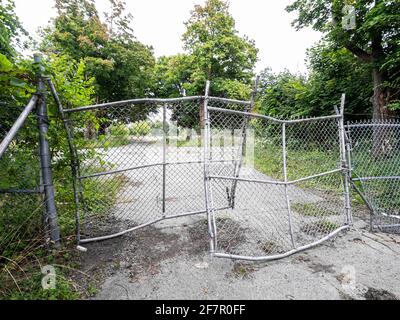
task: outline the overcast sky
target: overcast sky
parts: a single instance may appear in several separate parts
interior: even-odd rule
[[[231,12],[236,21],[236,27],[240,34],[254,39],[259,50],[259,61],[257,65],[257,72],[269,66],[276,72],[280,71],[286,68],[294,72],[306,72],[305,57],[306,49],[310,47],[320,39],[321,35],[311,30],[303,30],[297,33],[291,25],[294,15],[285,12],[285,6],[294,0],[230,0],[231,6]],[[132,26],[139,41],[154,47],[155,56],[170,55],[183,52],[181,36],[185,30],[184,21],[188,20],[191,10],[195,4],[203,4],[206,0],[127,0],[127,10],[133,14],[134,18]],[[39,27],[47,25],[50,18],[55,15],[54,0],[16,0],[16,11],[26,29],[34,36]],[[104,12],[109,8],[107,0],[96,0],[99,12]]]

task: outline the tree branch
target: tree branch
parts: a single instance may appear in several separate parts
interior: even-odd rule
[[[344,47],[356,56],[363,62],[372,62],[373,60],[373,56],[364,50],[353,44],[349,41],[345,41],[343,45],[344,45]],[[338,26],[338,18],[334,16],[333,15],[332,22],[333,26],[336,27]]]
[[[360,59],[361,61],[366,62],[372,62],[373,60],[373,56],[364,50],[353,44],[349,42],[345,42],[347,43],[344,43],[344,47]]]

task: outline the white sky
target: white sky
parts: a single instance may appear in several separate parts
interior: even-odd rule
[[[320,34],[309,29],[296,32],[291,25],[294,15],[288,13],[283,9],[294,0],[230,0],[231,6],[231,12],[236,21],[236,27],[240,34],[255,40],[256,45],[259,49],[259,61],[257,65],[257,72],[269,66],[276,72],[287,68],[293,72],[306,72],[305,58],[306,49],[310,47],[321,38]],[[176,54],[183,51],[181,37],[185,30],[184,22],[188,20],[191,10],[195,4],[203,4],[206,0],[127,0],[127,10],[133,14],[134,18],[132,25],[137,39],[145,44],[153,46],[156,56]],[[15,0],[16,6],[16,12],[26,29],[33,37],[39,27],[46,26],[50,18],[55,15],[54,0]],[[108,7],[108,0],[96,0],[98,10],[103,13]]]

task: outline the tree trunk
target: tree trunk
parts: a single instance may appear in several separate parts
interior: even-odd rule
[[[374,94],[372,99],[373,105],[373,119],[379,123],[380,121],[390,119],[395,116],[395,112],[388,109],[390,93],[388,89],[384,88],[384,74],[377,68],[373,68],[373,74]],[[375,126],[373,130],[373,148],[372,152],[375,157],[388,156],[388,153],[392,150],[391,145],[391,133],[389,129],[384,127]]]
[[[205,127],[205,115],[206,117],[204,110],[205,112],[204,107],[204,102],[201,102],[199,111],[200,125],[201,129],[204,129]]]
[[[373,68],[373,82],[374,86],[373,105],[373,116],[374,120],[378,120],[387,119],[393,118],[395,116],[395,112],[388,109],[387,106],[389,102],[389,98],[390,96],[388,90],[384,88],[384,76],[382,72],[377,68]]]

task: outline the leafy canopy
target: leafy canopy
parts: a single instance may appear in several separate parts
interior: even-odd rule
[[[374,97],[374,111],[379,113],[399,99],[400,69],[399,65],[400,39],[400,1],[396,0],[297,0],[287,7],[287,11],[299,13],[293,24],[298,29],[308,26],[312,26],[316,30],[324,32],[326,36],[326,40],[331,42],[336,49],[345,48],[361,61],[369,66],[373,72],[374,81],[373,85],[375,90]],[[344,9],[346,5],[354,5],[355,27],[349,28],[343,28],[342,21],[347,19],[349,13]]]
[[[42,34],[44,39],[41,45],[42,51],[66,54],[76,61],[84,58],[87,74],[95,78],[97,101],[111,101],[122,100],[138,96],[144,96],[149,95],[153,79],[153,70],[155,62],[152,49],[142,44],[134,38],[133,31],[130,26],[132,15],[124,15],[125,7],[125,2],[120,0],[110,0],[111,9],[104,22],[100,18],[93,0],[56,0],[56,6],[58,14],[50,26],[43,30]]]
[[[251,88],[250,84],[254,75],[253,71],[257,60],[257,51],[254,42],[245,37],[240,37],[235,27],[235,22],[229,11],[228,2],[220,0],[209,0],[202,6],[196,5],[189,19],[185,24],[186,30],[182,38],[186,54],[160,59],[156,70],[159,80],[161,69],[168,75],[161,81],[162,93],[172,96],[180,95],[185,92],[190,95],[204,94],[206,80],[212,80],[212,95],[227,96],[234,98],[248,98]]]

